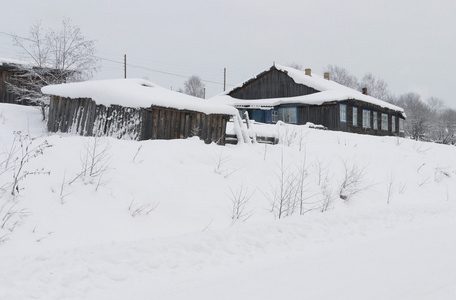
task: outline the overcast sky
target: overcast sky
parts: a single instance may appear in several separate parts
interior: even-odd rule
[[[43,27],[58,27],[65,16],[71,18],[73,25],[78,25],[87,39],[97,40],[97,55],[120,63],[102,60],[102,68],[95,79],[123,78],[123,55],[127,55],[127,76],[145,78],[166,88],[179,89],[190,75],[199,75],[206,83],[208,97],[223,91],[223,69],[227,68],[227,89],[270,67],[274,62],[285,65],[292,63],[297,63],[321,75],[325,66],[332,64],[344,67],[360,79],[364,74],[369,72],[386,81],[391,91],[397,95],[408,92],[417,92],[425,99],[431,96],[442,98],[450,106],[456,109],[456,85],[454,79],[456,72],[456,0],[425,1],[421,0],[384,0],[380,1],[352,0],[338,1],[318,0],[234,0],[228,1],[206,0],[127,0],[39,0],[2,0],[2,15],[0,19],[0,31],[28,37],[28,29],[36,20],[41,20]],[[21,59],[18,49],[12,46],[11,37],[0,33],[0,57]]]

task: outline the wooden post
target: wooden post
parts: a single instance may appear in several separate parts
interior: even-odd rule
[[[226,91],[226,68],[224,68],[224,86],[223,91]]]
[[[126,58],[126,54],[124,54],[124,78],[127,78],[127,73]]]

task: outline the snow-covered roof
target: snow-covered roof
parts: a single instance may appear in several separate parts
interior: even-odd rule
[[[9,64],[24,65],[28,65],[32,64],[30,62],[22,61],[14,59],[6,58],[1,58],[0,56],[0,65],[3,64]]]
[[[157,106],[177,109],[180,110],[189,110],[201,112],[208,114],[223,114],[234,115],[238,113],[234,107],[213,102],[166,89],[144,79],[115,79],[111,80],[101,80],[71,83],[46,86],[41,89],[44,94],[53,95],[72,99],[81,98],[90,98],[97,103],[105,106],[116,105],[139,108],[144,107]]]
[[[360,100],[366,102],[396,111],[400,112],[405,116],[404,109],[389,103],[344,86],[333,81],[325,79],[319,75],[312,72],[310,77],[302,71],[293,68],[275,64],[273,67],[288,74],[297,84],[302,84],[315,89],[320,92],[301,96],[263,99],[247,100],[234,98],[228,95],[230,92],[240,87],[245,83],[239,85],[228,91],[222,93],[210,99],[212,101],[232,105],[236,107],[257,107],[261,109],[266,109],[285,104],[303,104],[320,105],[327,102],[342,101],[352,99]],[[260,74],[268,71],[266,70]]]

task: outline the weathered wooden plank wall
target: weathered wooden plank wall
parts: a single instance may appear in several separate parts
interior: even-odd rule
[[[155,139],[179,139],[197,136],[207,143],[215,142],[221,145],[225,145],[225,137],[226,125],[229,119],[230,115],[209,115],[199,112],[158,107],[142,108],[131,108],[114,105],[107,107],[97,104],[90,99],[86,98],[73,99],[51,96],[50,107],[48,117],[48,130],[52,132],[69,132],[86,136],[112,136],[117,138],[138,140]]]
[[[292,78],[285,73],[274,68],[273,68],[259,75],[255,78],[247,82],[241,87],[232,90],[229,94],[232,97],[240,99],[249,99],[247,100],[258,99],[275,98],[290,97],[310,94],[318,92],[318,91],[310,87],[301,84],[297,84]]]
[[[10,78],[11,77],[11,73],[5,68],[0,67],[0,102],[3,103],[16,103],[16,96],[8,91],[6,83]]]
[[[400,112],[396,111],[383,107],[370,103],[365,102],[358,100],[349,100],[341,102],[341,104],[347,104],[347,132],[358,133],[376,135],[381,136],[385,136],[400,135],[398,123],[399,118],[403,118]],[[370,128],[363,128],[363,109],[370,111]],[[381,113],[388,114],[388,123],[389,127],[387,131],[381,129]],[[358,107],[358,112],[357,121],[358,125],[356,126],[353,125],[353,107]],[[378,113],[378,118],[377,122],[378,128],[377,130],[373,129],[373,113],[374,111]],[[393,116],[396,117],[396,128],[391,128],[391,120]]]
[[[324,126],[331,130],[340,130],[339,126],[339,118],[338,116],[339,110],[337,105],[307,105],[298,107],[298,124],[305,124],[309,122],[319,125],[320,124],[324,124]]]
[[[399,135],[399,127],[398,123],[399,118],[403,118],[399,112],[370,103],[357,100],[348,100],[337,103],[318,105],[312,105],[298,106],[298,124],[304,124],[307,122],[311,122],[315,124],[322,124],[329,129],[348,132],[375,135],[379,136],[394,135]],[[340,117],[339,104],[343,104],[347,105],[347,122],[340,122]],[[370,110],[370,128],[363,128],[363,110]],[[389,131],[381,130],[381,114],[383,113],[388,114],[388,119]],[[357,126],[354,126],[353,121],[353,107],[358,107]],[[378,113],[377,126],[378,129],[374,129],[373,113],[374,111]],[[396,118],[396,128],[391,128],[391,120],[394,115]]]

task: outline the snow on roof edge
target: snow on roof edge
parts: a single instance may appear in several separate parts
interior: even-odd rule
[[[2,58],[0,56],[0,64],[8,64],[25,65],[32,65],[33,63],[25,61],[17,60],[18,59]]]
[[[216,103],[163,88],[147,80],[146,79],[121,79],[99,80],[80,82],[46,86],[40,90],[45,94],[58,96],[71,99],[82,98],[90,98],[97,103],[105,106],[118,105],[137,108],[144,107],[157,106],[182,110],[190,110],[200,112],[207,114],[219,114],[236,115],[237,111],[234,107],[227,105]]]

